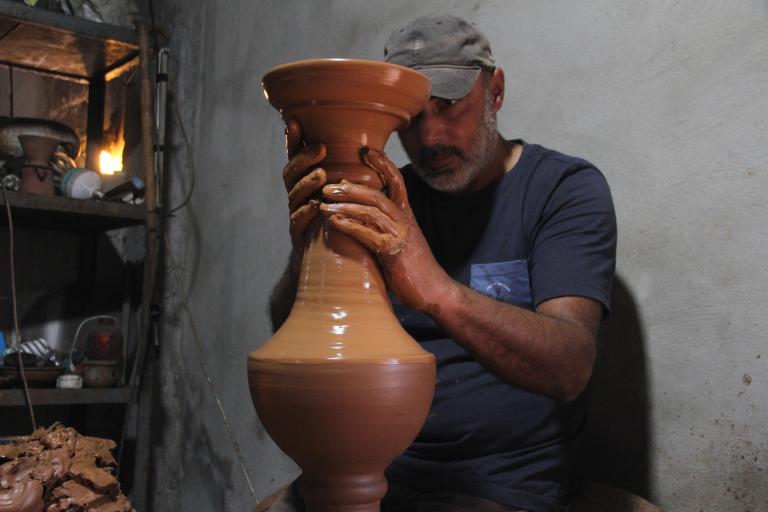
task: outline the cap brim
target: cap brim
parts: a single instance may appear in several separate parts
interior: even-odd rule
[[[432,66],[428,67],[415,68],[430,79],[432,86],[431,96],[453,100],[462,98],[470,92],[476,81],[481,71],[480,67],[454,67]]]

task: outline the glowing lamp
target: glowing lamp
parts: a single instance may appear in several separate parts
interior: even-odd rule
[[[117,172],[122,172],[123,168],[121,155],[114,154],[106,150],[102,150],[99,159],[99,169],[102,175],[111,175]]]

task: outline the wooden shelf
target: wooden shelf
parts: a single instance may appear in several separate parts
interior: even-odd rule
[[[126,388],[95,388],[73,389],[41,388],[30,388],[30,396],[33,406],[53,405],[102,404],[120,404],[127,403],[130,391]],[[25,406],[23,391],[19,389],[0,389],[0,406]]]
[[[39,8],[28,7],[22,3],[8,0],[0,0],[0,63],[75,79],[88,80],[105,74],[111,70],[119,67],[138,56],[138,43],[135,31],[125,28],[91,21]]]
[[[115,229],[144,223],[146,216],[145,205],[136,205],[110,201],[73,199],[60,196],[46,196],[22,192],[6,191],[11,210],[14,226],[50,229],[65,229],[78,231]],[[7,225],[7,217],[2,195],[0,195],[0,204],[2,208],[0,225]]]

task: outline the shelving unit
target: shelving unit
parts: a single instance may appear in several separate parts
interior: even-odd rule
[[[103,141],[104,92],[106,76],[112,72],[119,72],[120,68],[139,56],[137,32],[125,28],[102,24],[41,9],[31,8],[21,3],[4,0],[0,0],[0,64],[88,84],[89,91],[86,166],[93,169],[97,168],[98,151]]]
[[[7,197],[10,204],[15,226],[25,227],[72,230],[76,231],[107,230],[143,224],[146,218],[146,211],[143,205],[137,205],[106,201],[84,200],[72,199],[60,196],[51,197],[21,192],[6,191]]]
[[[7,0],[0,0],[0,48],[2,56],[0,61],[17,67],[79,79],[90,80],[113,69],[138,56],[138,41],[135,31],[124,28],[108,25],[41,9],[30,8],[21,3]]]
[[[0,64],[67,81],[88,85],[86,168],[98,168],[98,154],[103,144],[103,125],[106,80],[135,66],[141,54],[138,33],[133,30],[90,21],[24,5],[19,2],[0,0]],[[46,230],[63,230],[79,234],[82,252],[95,251],[97,234],[110,230],[134,226],[145,226],[150,233],[156,225],[156,215],[150,216],[148,205],[135,205],[112,201],[80,200],[6,191],[14,227]],[[131,427],[134,441],[129,447],[133,476],[127,475],[134,492],[131,499],[135,508],[143,509],[148,455],[148,424],[150,391],[146,388],[139,393],[136,381],[132,379],[125,387],[90,389],[29,388],[32,406],[58,411],[68,408],[79,412],[96,405],[112,412],[116,406],[127,417],[131,408],[141,411],[142,420]],[[148,300],[151,293],[145,269],[140,315],[143,332],[139,332],[133,365],[140,378],[142,356],[147,350],[147,336]],[[20,415],[25,402],[22,389],[0,389],[0,407],[15,408]],[[145,267],[154,268],[155,253],[146,245]],[[4,200],[0,194],[0,226],[7,225]],[[154,182],[154,170],[144,169],[143,179]],[[125,425],[128,419],[110,418]],[[0,247],[7,247],[5,240],[0,240]],[[125,361],[129,369],[132,361]]]
[[[112,404],[125,404],[129,399],[129,392],[124,388],[63,389],[49,388],[31,388],[30,393],[33,403],[37,405],[79,405]],[[25,406],[23,393],[21,389],[0,389],[0,406]]]

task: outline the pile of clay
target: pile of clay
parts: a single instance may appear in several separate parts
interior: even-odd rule
[[[16,438],[13,444],[0,446],[0,459],[13,459],[0,466],[0,512],[135,512],[127,498],[121,492],[119,484],[114,474],[116,462],[110,451],[117,445],[111,440],[80,435],[76,430],[57,423],[47,429],[39,428],[31,435]]]

